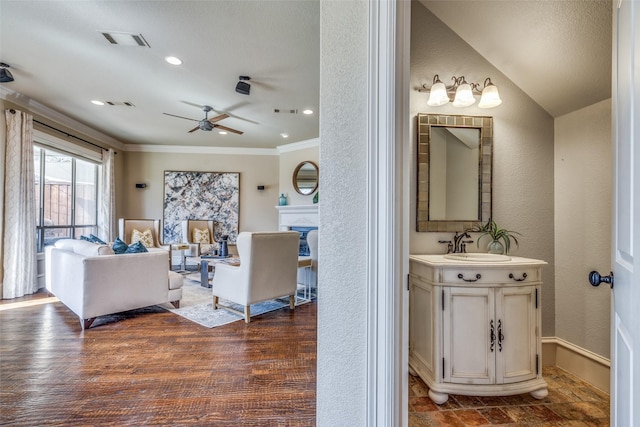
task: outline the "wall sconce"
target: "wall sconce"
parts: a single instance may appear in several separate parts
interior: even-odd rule
[[[473,105],[476,102],[475,95],[481,96],[478,108],[492,108],[496,107],[502,103],[498,92],[498,88],[492,83],[490,78],[486,78],[482,87],[477,83],[468,83],[463,76],[460,77],[452,76],[453,85],[447,86],[440,80],[437,74],[433,77],[433,85],[429,88],[426,83],[417,91],[422,92],[429,92],[430,94],[427,105],[432,106],[443,106],[451,101],[450,96],[454,96],[453,103],[453,107],[465,107]]]

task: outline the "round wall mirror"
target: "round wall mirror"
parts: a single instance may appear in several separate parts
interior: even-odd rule
[[[316,191],[318,187],[319,168],[316,164],[310,161],[304,161],[299,164],[294,171],[293,176],[293,185],[295,190],[300,194],[305,195],[309,195]]]

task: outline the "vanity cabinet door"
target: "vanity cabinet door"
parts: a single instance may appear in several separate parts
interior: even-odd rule
[[[435,295],[436,291],[434,287],[412,277],[410,284],[409,311],[409,357],[410,366],[422,376],[426,376],[433,379],[435,375],[434,366],[434,341],[436,332],[434,324],[435,303],[436,299]]]
[[[467,384],[495,384],[495,344],[494,299],[495,293],[493,289],[485,287],[449,287],[444,290],[443,323],[443,336],[444,382]],[[493,327],[494,344],[491,346],[492,336]]]
[[[537,323],[538,311],[536,307],[536,286],[524,286],[520,287],[496,288],[495,312],[497,343],[496,361],[497,373],[496,382],[500,384],[519,382],[535,378],[537,374],[538,332]]]

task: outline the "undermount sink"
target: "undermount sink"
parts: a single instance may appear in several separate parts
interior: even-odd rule
[[[444,258],[452,260],[460,261],[475,262],[506,262],[511,260],[511,257],[506,255],[486,253],[455,253],[444,255]]]

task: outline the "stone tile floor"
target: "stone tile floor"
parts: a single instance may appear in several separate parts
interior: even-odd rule
[[[428,388],[419,377],[409,375],[409,427],[436,426],[457,427],[476,426],[609,426],[610,399],[608,394],[584,382],[575,376],[557,367],[544,367],[543,376],[548,385],[549,394],[545,399],[539,400],[535,399],[528,394],[500,397],[485,397],[450,395],[448,401],[442,405],[434,404],[428,396]]]

